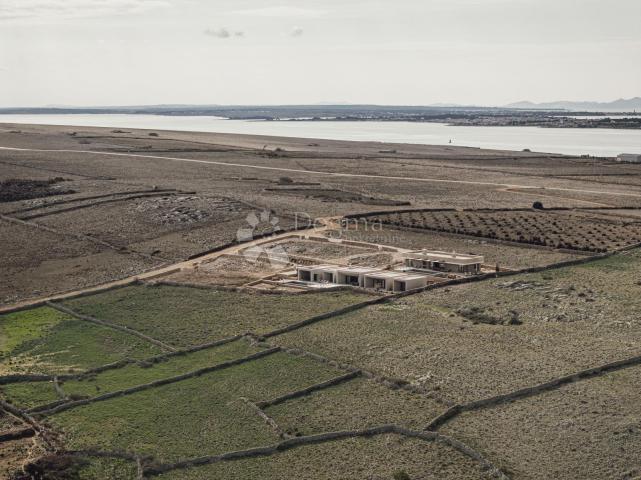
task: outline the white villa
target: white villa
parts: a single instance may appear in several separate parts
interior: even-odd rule
[[[297,266],[297,279],[303,282],[328,283],[395,292],[401,292],[426,286],[430,277],[424,274],[400,272],[364,267],[346,267],[327,265],[313,265],[309,266]]]
[[[356,266],[343,266],[327,264],[315,265],[300,265],[296,267],[298,281],[307,283],[344,285],[391,292],[402,292],[424,287],[431,283],[443,281],[443,272],[460,276],[480,274],[484,256],[422,250],[403,254],[403,267],[396,270]]]
[[[484,256],[444,252],[440,251],[432,251],[422,250],[408,253],[403,255],[405,266],[414,270],[437,272],[448,272],[467,275],[479,274],[484,260]]]

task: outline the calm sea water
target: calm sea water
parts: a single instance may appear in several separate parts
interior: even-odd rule
[[[444,145],[451,141],[452,145],[478,147],[494,149],[521,150],[528,148],[533,151],[581,155],[614,156],[620,153],[641,153],[641,130],[587,129],[561,129],[526,127],[463,127],[432,123],[400,122],[314,122],[310,121],[290,122],[226,120],[215,117],[91,114],[70,114],[66,115],[0,115],[0,123],[15,123],[157,129],[187,131],[232,133],[325,139]]]

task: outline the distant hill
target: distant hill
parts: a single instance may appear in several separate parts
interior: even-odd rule
[[[543,110],[559,109],[575,111],[632,111],[634,110],[641,111],[641,96],[628,99],[620,99],[610,102],[591,102],[587,101],[583,102],[561,101],[542,103],[536,103],[525,101],[513,103],[505,106],[505,108],[534,109],[545,109]]]

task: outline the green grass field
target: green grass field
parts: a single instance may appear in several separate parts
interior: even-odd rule
[[[80,471],[78,480],[99,480],[103,479],[107,480],[132,480],[136,478],[137,474],[137,466],[132,462],[116,459],[99,459],[93,458],[87,460],[85,465]]]
[[[532,274],[499,278],[429,291],[326,319],[255,344],[245,338],[202,350],[154,360],[161,348],[132,335],[71,317],[47,307],[0,317],[3,372],[78,372],[129,357],[135,363],[61,383],[64,393],[75,398],[90,398],[195,371],[260,352],[272,345],[297,348],[389,377],[405,380],[429,393],[422,395],[380,384],[363,376],[263,409],[284,432],[295,437],[393,424],[420,431],[452,403],[462,403],[512,391],[601,364],[641,354],[641,303],[639,293],[641,254],[632,252],[588,264]],[[346,373],[334,363],[282,351],[191,378],[46,415],[39,419],[54,431],[69,450],[96,449],[142,455],[146,467],[272,445],[283,440],[242,398],[258,403],[323,382]],[[638,436],[638,366],[575,383],[542,394],[459,415],[439,430],[465,443],[516,478],[570,478],[589,442],[593,464],[580,467],[583,479],[591,468],[601,478],[622,478],[621,466],[634,473]],[[180,348],[249,332],[262,333],[372,297],[346,292],[302,295],[262,295],[168,286],[133,286],[64,302],[76,311],[132,328]],[[241,480],[297,478],[310,480],[349,479],[490,479],[478,462],[445,444],[387,434],[365,438],[342,439],[284,450],[269,456],[234,460],[173,471],[154,477],[160,480],[232,479]],[[7,384],[0,387],[4,399],[24,409],[59,399],[51,381]],[[110,459],[90,459],[81,469],[80,480],[136,479],[135,462]],[[517,310],[520,323],[484,322],[486,318],[500,319]],[[460,307],[476,307],[477,318],[470,318]],[[570,470],[558,470],[566,458],[572,458]],[[550,457],[554,465],[540,468]],[[529,438],[546,440],[532,445]]]
[[[347,291],[300,295],[265,295],[168,286],[133,286],[64,302],[67,307],[79,312],[133,328],[157,339],[178,347],[196,345],[247,332],[262,333],[352,304],[367,300],[370,296]]]
[[[30,341],[38,339],[46,335],[49,330],[62,321],[71,319],[68,316],[60,312],[47,308],[37,308],[39,309],[26,310],[0,316],[0,355],[4,357],[13,352],[17,347]]]
[[[0,391],[6,401],[22,409],[26,409],[53,402],[59,399],[54,387],[53,382],[29,382],[27,383],[18,383],[0,386]]]
[[[245,397],[255,400],[269,398],[332,378],[338,374],[335,370],[315,362],[279,353],[264,358],[173,384],[76,408],[48,417],[48,421],[63,432],[70,448],[79,449],[90,447],[125,450],[152,456],[158,460],[165,462],[263,445],[277,441],[278,437],[240,398]]]
[[[67,395],[94,396],[139,385],[148,383],[161,379],[175,376],[253,354],[260,350],[250,347],[248,342],[240,340],[235,342],[204,350],[177,356],[170,357],[156,363],[132,364],[119,369],[109,370],[82,379],[65,381],[63,385],[64,390]]]
[[[135,358],[143,358],[161,353],[159,348],[138,338],[115,330],[79,320],[47,307],[42,307],[0,317],[0,324],[2,328],[2,343],[5,349],[0,367],[2,374],[15,373],[67,373],[80,371],[116,361],[126,357]]]

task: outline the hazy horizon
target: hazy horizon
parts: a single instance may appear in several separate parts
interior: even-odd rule
[[[415,104],[394,105],[381,103],[354,103],[342,101],[333,102],[321,101],[320,102],[267,104],[268,103],[240,103],[232,104],[210,103],[166,103],[144,104],[96,104],[92,105],[66,104],[46,104],[27,107],[20,105],[14,105],[7,107],[0,107],[0,109],[14,109],[25,108],[48,109],[89,109],[93,108],[102,109],[128,108],[179,107],[218,107],[222,108],[233,107],[275,107],[302,106],[319,107],[344,106],[349,107],[368,106],[391,107],[448,108],[501,108],[509,106],[510,104],[529,103],[529,99],[522,99],[522,100],[503,105],[462,104],[438,102],[427,105]],[[586,99],[574,101],[567,101],[563,99],[558,99],[553,101],[531,102],[535,105],[542,105],[569,102],[574,103],[602,103],[607,104],[617,101],[623,101],[641,99],[641,94],[630,98],[616,98],[602,102],[596,102]]]
[[[392,3],[381,0],[302,0],[296,1],[220,0],[208,3],[186,0],[5,0],[0,7],[0,107],[89,106],[180,104],[215,105],[278,105],[335,104],[421,105],[444,104],[499,106],[522,101],[543,102],[570,101],[607,102],[641,95],[641,31],[637,26],[641,13],[641,2],[630,0],[607,2],[592,0],[409,0]]]

